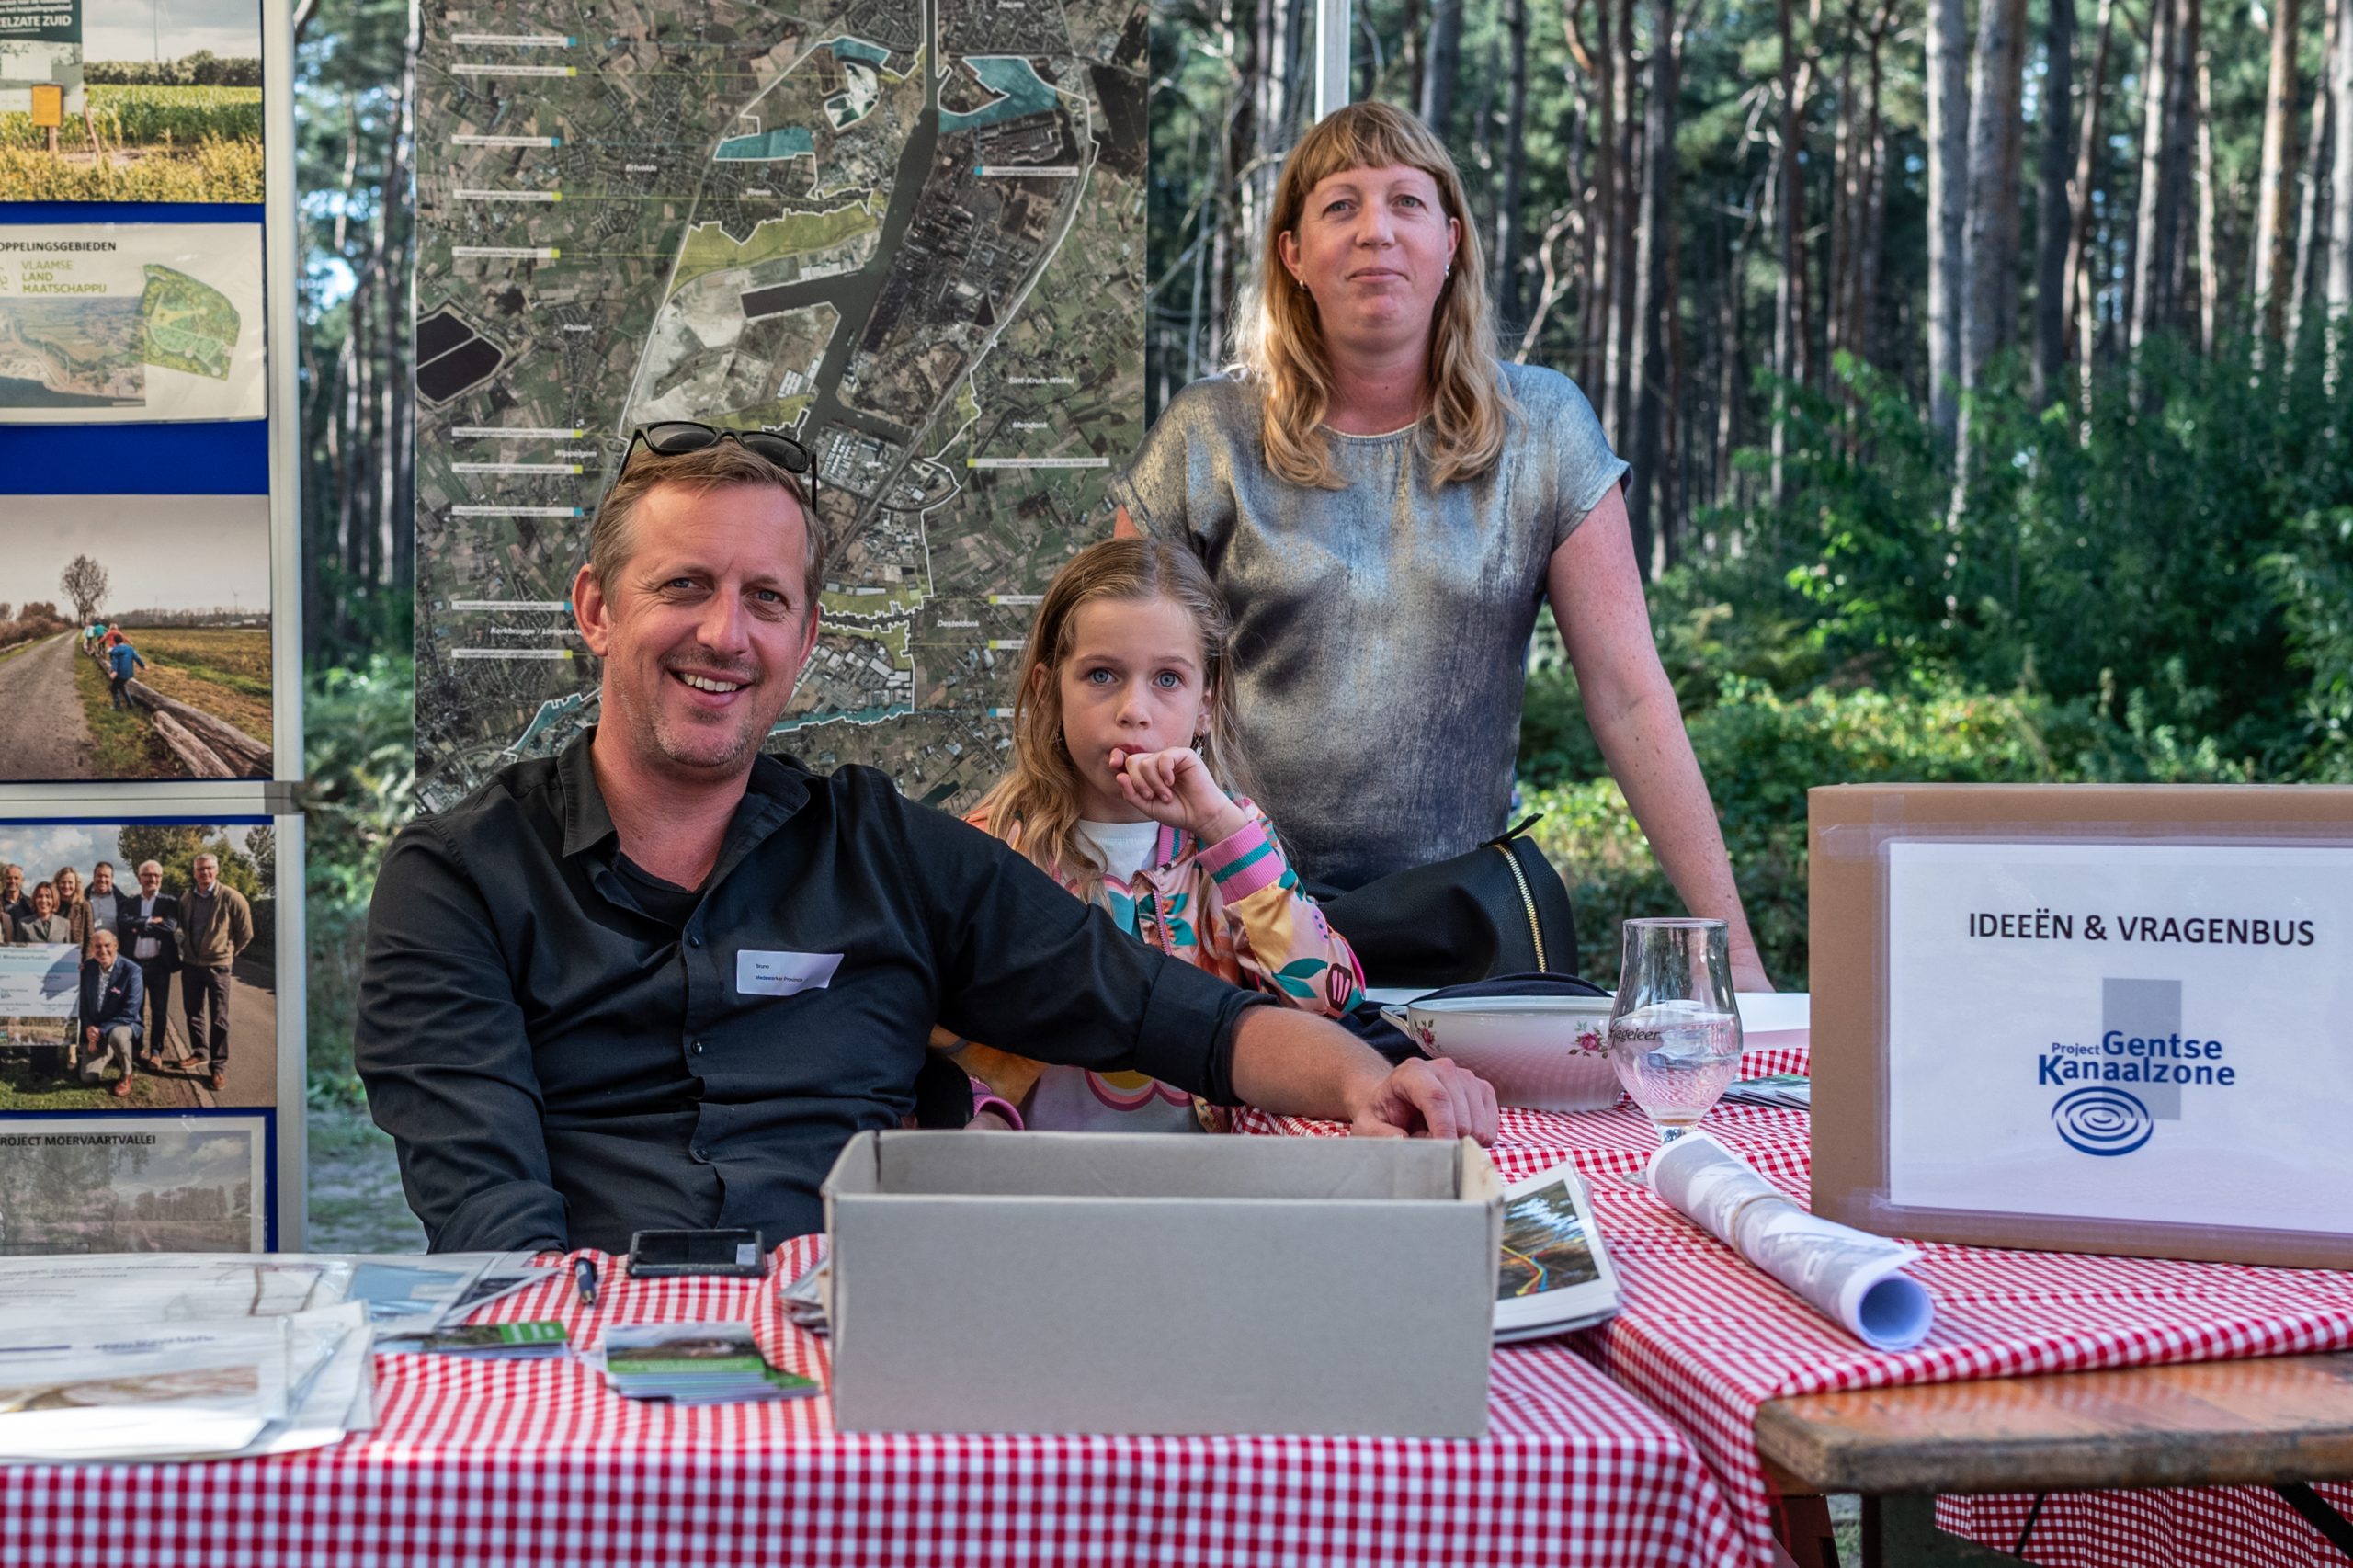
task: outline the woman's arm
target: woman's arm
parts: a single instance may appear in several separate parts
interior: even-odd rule
[[[1772,990],[1747,924],[1712,803],[1683,723],[1675,692],[1658,659],[1621,492],[1614,485],[1552,553],[1548,569],[1548,594],[1582,692],[1584,712],[1609,767],[1663,868],[1692,914],[1727,921],[1734,986],[1741,991]]]

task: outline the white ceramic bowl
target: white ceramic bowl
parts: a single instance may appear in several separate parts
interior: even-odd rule
[[[1430,999],[1381,1009],[1386,1017],[1432,1054],[1449,1057],[1488,1081],[1504,1105],[1564,1111],[1605,1109],[1618,1103],[1621,1090],[1607,1050],[1607,1026],[1613,998],[1605,997],[1535,996]]]

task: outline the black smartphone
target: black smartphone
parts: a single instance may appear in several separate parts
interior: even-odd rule
[[[765,1274],[767,1256],[761,1233],[755,1229],[718,1229],[714,1230],[642,1230],[633,1233],[627,1267],[632,1277],[701,1275],[760,1276]]]

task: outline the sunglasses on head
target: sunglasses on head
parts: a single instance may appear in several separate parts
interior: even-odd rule
[[[675,456],[701,450],[729,440],[795,475],[808,479],[813,500],[817,483],[816,460],[809,449],[790,437],[767,430],[737,431],[690,421],[665,421],[635,427],[620,471],[624,473],[639,442],[659,456]]]

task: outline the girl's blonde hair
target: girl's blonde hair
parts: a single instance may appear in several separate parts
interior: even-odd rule
[[[1242,325],[1239,371],[1264,381],[1262,436],[1267,465],[1283,479],[1315,488],[1342,488],[1321,425],[1330,406],[1335,380],[1313,298],[1281,264],[1279,236],[1297,232],[1309,193],[1324,178],[1354,169],[1408,165],[1428,174],[1437,185],[1445,214],[1458,222],[1460,242],[1434,312],[1427,379],[1428,412],[1425,439],[1433,460],[1432,484],[1481,478],[1501,455],[1511,403],[1502,379],[1481,245],[1458,169],[1443,144],[1420,120],[1389,105],[1368,101],[1345,107],[1322,119],[1302,137],[1282,165],[1262,251],[1257,292]]]
[[[1022,655],[1013,720],[1013,767],[980,803],[989,831],[1053,876],[1078,880],[1080,894],[1091,900],[1099,893],[1106,869],[1078,837],[1082,786],[1063,737],[1059,671],[1069,656],[1075,614],[1085,606],[1097,601],[1141,602],[1165,597],[1187,610],[1201,642],[1205,729],[1198,746],[1214,781],[1230,791],[1248,791],[1252,775],[1236,729],[1230,693],[1232,619],[1204,566],[1188,550],[1154,539],[1116,539],[1094,544],[1073,557],[1053,578],[1040,602]]]

